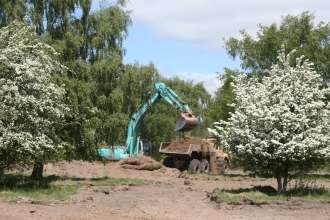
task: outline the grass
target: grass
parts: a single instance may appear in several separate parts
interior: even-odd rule
[[[223,202],[231,204],[244,202],[249,201],[255,204],[263,204],[261,203],[277,200],[281,201],[286,202],[288,197],[297,197],[309,200],[328,200],[330,196],[330,191],[322,186],[313,185],[315,186],[302,185],[304,186],[293,187],[289,189],[286,193],[281,195],[277,195],[275,191],[272,187],[268,186],[256,187],[248,189],[228,190],[216,190],[216,202]]]
[[[317,182],[328,182],[330,179],[330,174],[324,174],[322,175],[318,174],[310,174],[306,175],[301,175],[293,176],[293,179],[289,183],[287,187],[288,189],[285,193],[281,195],[277,195],[276,191],[273,187],[269,186],[256,186],[252,188],[241,189],[235,190],[216,190],[216,202],[223,202],[231,204],[242,203],[248,201],[249,203],[258,204],[271,201],[286,201],[288,197],[297,197],[309,200],[329,200],[330,196],[330,190],[325,187],[321,184],[317,184]],[[258,180],[275,180],[274,178],[266,177],[254,177],[247,175],[234,174],[236,175],[225,175],[220,178],[231,180],[236,180],[240,181],[240,179]],[[200,178],[205,178],[205,176],[201,174]]]
[[[252,189],[248,189],[228,190],[218,190],[216,193],[216,201],[219,202],[224,202],[229,204],[242,203],[246,201],[252,201],[253,204],[261,204],[265,202],[277,200],[284,201],[282,202],[286,201],[286,197],[282,195],[276,195],[276,193],[269,195],[267,193],[261,192],[253,188]]]
[[[222,180],[227,181],[225,180],[236,181],[243,181],[247,180],[254,181],[266,181],[268,178],[256,176],[257,177],[253,177],[252,175],[232,174],[217,175],[201,174],[192,174],[188,173],[189,176],[193,178],[194,177],[204,179],[215,179]]]
[[[31,200],[63,200],[61,201],[71,200],[73,196],[77,193],[80,188],[93,185],[94,186],[109,186],[114,187],[120,185],[140,185],[152,183],[150,182],[138,179],[122,178],[106,178],[108,177],[100,178],[89,179],[77,178],[62,178],[53,175],[49,176],[45,176],[42,180],[34,180],[26,174],[6,174],[0,186],[0,197],[2,197],[7,201],[12,202],[16,202],[18,197],[25,197]]]

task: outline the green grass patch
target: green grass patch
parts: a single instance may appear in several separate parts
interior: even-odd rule
[[[189,176],[192,178],[208,179],[212,180],[219,179],[217,180],[230,181],[265,181],[268,179],[263,177],[238,174],[224,174],[218,175],[200,174],[192,174],[188,173],[188,177]]]
[[[217,198],[216,201],[219,202],[224,202],[229,204],[242,203],[249,201],[250,203],[255,204],[261,204],[265,202],[273,201],[275,200],[286,201],[286,197],[282,195],[276,195],[275,193],[271,195],[269,195],[266,193],[261,192],[253,188],[252,189],[248,189],[230,190],[218,190],[216,193]]]
[[[330,191],[323,185],[317,183],[324,181],[323,177],[318,176],[312,175],[304,175],[294,179],[289,182],[288,186],[289,190],[286,193],[287,196],[291,196],[300,197],[313,200],[318,200],[329,199],[330,197]]]
[[[4,197],[6,201],[11,201],[15,202],[19,196],[28,198],[31,200],[71,200],[80,188],[92,185],[95,186],[113,186],[111,187],[122,185],[143,185],[152,183],[153,182],[138,179],[122,178],[107,178],[109,177],[88,179],[80,178],[62,178],[58,176],[50,175],[52,176],[46,176],[41,180],[35,180],[31,178],[26,174],[6,174],[4,178],[0,184],[0,197]]]
[[[329,182],[330,180],[330,174],[318,174],[312,173],[310,174],[299,175],[295,175],[294,174],[293,179],[297,180],[304,179],[311,180],[324,181]]]
[[[316,182],[311,182],[304,180],[302,181],[300,180],[295,182],[295,185],[290,187],[284,194],[277,195],[276,191],[273,187],[269,186],[256,186],[252,188],[248,188],[244,189],[242,188],[234,190],[216,190],[216,202],[223,202],[231,204],[234,203],[242,203],[247,201],[251,203],[258,204],[271,201],[286,201],[288,197],[296,197],[305,199],[310,200],[329,200],[330,196],[330,191],[322,185],[317,185]]]
[[[325,187],[321,182],[326,182],[330,181],[330,174],[313,174],[299,174],[291,176],[291,180],[289,182],[287,187],[287,191],[281,195],[277,195],[276,191],[277,190],[270,186],[257,186],[249,189],[227,190],[218,190],[216,193],[217,199],[215,200],[219,202],[234,203],[240,203],[245,201],[243,200],[249,200],[254,202],[252,203],[259,203],[277,200],[285,201],[289,197],[297,197],[310,200],[329,200],[330,196],[330,190]],[[249,174],[237,174],[215,175],[196,174],[194,175],[190,174],[191,177],[195,177],[202,178],[212,179],[216,178],[220,180],[229,181],[274,181],[276,184],[276,180],[272,176],[268,176],[262,175],[261,176]]]
[[[194,174],[188,173],[188,177],[189,176],[193,178],[210,179],[228,180],[233,181],[243,181],[248,180],[253,181],[257,181],[276,180],[273,176],[269,174],[265,174],[259,175],[249,173],[247,174],[224,174],[218,175],[198,174]],[[318,174],[313,173],[309,174],[298,174],[290,176],[291,181],[299,180],[303,179],[308,180],[314,180],[319,181],[330,182],[330,174]]]
[[[31,200],[63,200],[63,201],[67,200],[71,200],[73,196],[77,193],[78,189],[82,187],[78,185],[74,185],[76,186],[69,186],[63,187],[55,186],[51,186],[46,189],[45,188],[37,189],[38,188],[32,189],[22,189],[8,190],[4,190],[0,192],[0,197],[6,198],[5,199],[5,200],[10,202],[14,202],[20,197],[25,197],[30,199]]]

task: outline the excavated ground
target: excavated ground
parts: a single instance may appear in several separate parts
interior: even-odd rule
[[[133,185],[126,185],[115,187],[86,185],[69,201],[33,201],[19,195],[14,203],[9,203],[0,198],[0,219],[17,220],[42,220],[46,219],[59,220],[88,220],[119,219],[138,220],[147,219],[168,220],[243,219],[330,219],[330,201],[310,201],[292,198],[286,202],[274,201],[259,205],[246,205],[250,203],[231,205],[211,201],[210,196],[215,188],[226,189],[253,188],[257,186],[276,187],[276,179],[262,179],[256,180],[247,176],[235,179],[218,176],[212,176],[215,178],[204,179],[194,176],[187,176],[185,172],[181,174],[178,170],[164,167],[154,170],[143,170],[141,166],[150,167],[145,164],[158,163],[149,158],[145,158],[140,161],[130,162],[110,162],[105,165],[101,163],[89,163],[81,161],[74,161],[70,163],[62,162],[55,165],[49,164],[45,166],[44,174],[55,175],[68,178],[101,178],[105,177],[128,178],[137,178],[152,181],[151,184],[139,186]],[[330,180],[318,184],[330,188]],[[243,174],[238,171],[230,171],[230,174]],[[124,167],[129,165],[133,167]]]

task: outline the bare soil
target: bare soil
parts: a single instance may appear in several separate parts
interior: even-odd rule
[[[166,147],[166,151],[171,152],[176,152],[180,153],[187,152],[189,148],[190,144],[198,144],[202,146],[202,148],[205,146],[209,146],[210,144],[210,143],[201,139],[188,137],[183,137],[185,138],[181,138],[174,140],[176,141],[171,142],[171,143],[167,149]]]
[[[228,189],[251,188],[257,186],[266,186],[275,187],[276,181],[267,179],[258,181],[248,178],[234,180],[220,178],[206,179],[189,177],[175,169],[162,167],[156,170],[148,168],[150,164],[158,164],[149,158],[144,158],[139,160],[116,162],[110,162],[105,165],[101,163],[90,163],[79,161],[74,161],[70,163],[62,162],[55,165],[49,164],[45,166],[44,174],[75,178],[99,178],[103,177],[136,178],[153,181],[155,183],[141,186],[131,185],[125,185],[114,188],[106,186],[87,186],[83,188],[69,201],[32,201],[27,198],[19,197],[16,203],[7,203],[0,199],[0,219],[17,220],[38,219],[67,220],[82,220],[121,219],[135,220],[150,219],[165,220],[211,219],[293,219],[330,219],[330,201],[310,201],[292,198],[286,202],[275,201],[257,205],[252,205],[248,201],[242,204],[230,205],[211,201],[213,189]],[[330,182],[321,182],[325,187],[330,188]]]

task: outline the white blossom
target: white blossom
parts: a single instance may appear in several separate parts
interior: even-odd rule
[[[285,57],[284,46],[281,51],[278,57],[279,63],[272,66],[267,75],[261,79],[255,78],[249,78],[243,74],[234,77],[233,90],[236,95],[237,103],[230,106],[235,106],[235,111],[231,116],[228,121],[222,121],[214,123],[214,128],[208,128],[209,132],[216,135],[224,145],[228,151],[237,156],[248,158],[255,158],[255,161],[266,161],[271,158],[280,158],[291,161],[303,161],[312,160],[316,158],[330,158],[330,125],[329,121],[330,117],[329,105],[326,104],[326,97],[330,92],[328,88],[322,88],[321,81],[321,76],[315,72],[312,67],[314,65],[307,60],[303,61],[303,57],[297,58],[295,67],[291,67],[289,62],[294,52],[294,50]]]
[[[66,108],[63,103],[65,90],[52,82],[52,74],[61,72],[65,67],[51,57],[57,55],[53,48],[46,44],[38,42],[37,37],[32,28],[21,23],[14,22],[7,27],[3,27],[0,31],[0,133],[0,159],[9,156],[1,153],[2,152],[11,153],[16,160],[31,161],[51,156],[60,152],[63,146],[61,142],[57,137],[54,131],[55,125],[63,119]],[[17,161],[10,161],[13,163],[19,162]]]

